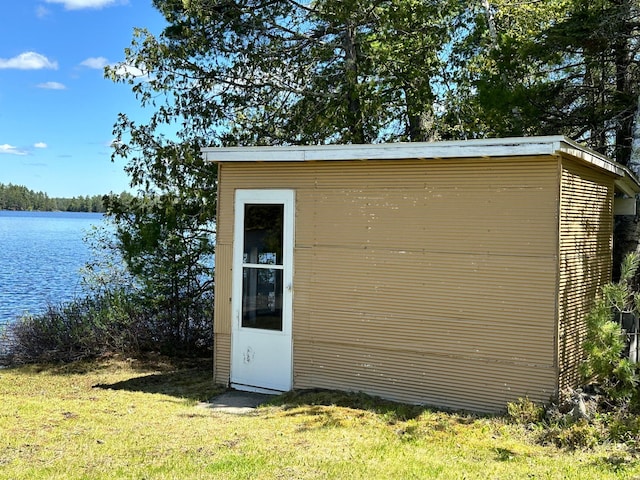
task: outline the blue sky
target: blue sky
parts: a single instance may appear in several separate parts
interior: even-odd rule
[[[123,170],[124,162],[114,163],[110,162],[112,127],[120,111],[141,119],[143,114],[128,85],[113,83],[103,77],[103,66],[123,61],[125,48],[130,45],[134,27],[144,27],[156,34],[164,27],[163,17],[152,7],[151,0],[21,0],[3,2],[2,27],[0,31],[0,183],[23,185],[32,190],[45,192],[55,198],[120,192],[128,188],[128,180]]]

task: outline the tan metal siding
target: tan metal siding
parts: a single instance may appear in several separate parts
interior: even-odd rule
[[[215,295],[214,334],[222,333],[223,334],[231,334],[231,327],[230,322],[226,320],[231,317],[231,294],[232,286],[231,282],[226,280],[231,273],[232,263],[232,254],[233,250],[232,245],[222,244],[216,244],[216,274]],[[218,274],[221,278],[218,282]]]
[[[508,402],[528,393],[535,393],[534,398],[540,401],[547,401],[554,393],[554,389],[534,391],[505,380],[505,369],[513,376],[522,378],[520,384],[545,385],[549,383],[548,372],[542,369],[534,369],[524,364],[492,362],[479,362],[473,355],[437,356],[414,351],[400,351],[381,349],[372,349],[366,346],[338,345],[318,339],[310,341],[304,348],[296,351],[295,383],[297,388],[309,387],[360,391],[407,403],[423,403],[450,408],[492,412],[502,410]]]
[[[564,159],[562,163],[560,242],[559,310],[558,345],[559,367],[559,388],[574,386],[580,381],[579,366],[583,357],[582,345],[586,331],[585,317],[602,286],[611,279],[614,180],[609,175],[595,171],[573,161]]]
[[[345,345],[358,345],[402,351],[428,350],[429,355],[473,356],[487,361],[520,362],[550,369],[554,367],[555,352],[553,343],[555,310],[553,281],[549,286],[549,272],[554,270],[554,259],[521,260],[483,255],[464,255],[406,251],[401,253],[370,249],[349,251],[319,248],[297,251],[296,268],[300,271],[312,271],[303,285],[296,279],[296,296],[301,290],[317,293],[299,307],[308,321],[296,323],[296,339],[301,342],[321,337],[327,332],[335,333],[333,342]],[[346,276],[345,281],[336,280],[336,271]]]
[[[231,336],[228,334],[216,334],[214,337],[214,382],[217,384],[228,385],[230,377],[231,340]]]
[[[226,165],[222,164],[218,166],[218,181],[217,204],[217,211],[216,238],[217,244],[222,244],[231,245],[233,241],[233,211],[234,207],[233,203],[234,187],[230,182],[227,186],[226,175]]]
[[[232,260],[233,248],[232,243],[233,233],[232,229],[233,223],[233,198],[225,194],[227,190],[224,174],[225,169],[223,165],[218,165],[218,176],[219,186],[217,200],[216,242],[215,297],[214,322],[214,382],[227,385],[230,377],[231,333],[231,320]],[[230,184],[230,191],[233,192],[233,188]]]
[[[223,179],[219,198],[224,225],[219,225],[218,237],[230,239],[234,188],[296,188],[296,229],[294,293],[294,388],[322,387],[364,391],[406,401],[484,410],[500,410],[507,401],[526,395],[536,400],[546,401],[556,388],[556,357],[554,349],[556,305],[558,171],[556,158],[404,161],[271,163],[222,163]],[[230,323],[230,314],[216,315],[217,321]],[[230,265],[222,270],[217,260],[217,273],[226,272],[230,284]]]

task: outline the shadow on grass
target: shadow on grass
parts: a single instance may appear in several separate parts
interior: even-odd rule
[[[268,402],[268,405],[279,406],[286,410],[303,407],[307,407],[308,413],[319,414],[321,410],[316,407],[320,406],[335,406],[373,412],[383,417],[387,422],[391,423],[407,421],[419,417],[423,412],[432,410],[424,406],[398,403],[362,393],[356,393],[318,389],[310,389],[306,390],[297,390],[281,394]]]
[[[142,373],[147,372],[168,372],[182,369],[199,368],[211,371],[211,358],[195,358],[177,359],[155,354],[150,354],[135,358],[125,357],[117,354],[91,359],[68,362],[37,363],[25,364],[17,363],[8,365],[8,368],[14,368],[37,373],[46,373],[54,375],[79,375],[106,370],[112,370],[120,366]]]
[[[613,473],[620,474],[625,472],[634,466],[638,464],[637,449],[628,448],[627,451],[620,451],[597,459],[591,464],[597,467],[604,467]],[[638,478],[637,476],[632,478]]]
[[[122,381],[109,384],[97,384],[92,387],[97,388],[115,390],[122,390],[155,394],[162,394],[195,401],[205,401],[224,390],[214,384],[210,360],[202,362],[188,362],[182,365],[166,365],[166,370],[158,372],[156,367],[155,373],[139,376]],[[140,371],[150,371],[145,368]]]

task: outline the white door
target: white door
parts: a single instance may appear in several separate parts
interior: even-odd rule
[[[291,390],[292,384],[292,302],[294,214],[294,190],[237,190],[235,198],[234,248],[233,271],[232,309],[233,315],[231,365],[231,386],[237,389],[263,392]]]

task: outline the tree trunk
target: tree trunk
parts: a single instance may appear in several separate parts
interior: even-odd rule
[[[366,136],[364,130],[364,125],[360,94],[358,87],[358,53],[355,39],[356,35],[356,31],[353,26],[347,25],[345,29],[343,44],[345,55],[345,71],[347,111],[348,128],[351,142],[357,144],[362,144],[366,143]]]
[[[498,40],[497,31],[496,27],[494,14],[491,7],[489,0],[482,0],[482,4],[485,11],[485,15],[489,32],[491,43],[491,49],[498,49]]]
[[[636,102],[636,110],[633,121],[631,144],[631,151],[628,166],[633,173],[637,176],[640,176],[640,95],[639,95]]]
[[[620,122],[616,129],[615,148],[615,160],[620,163],[629,167],[637,177],[640,173],[640,100],[636,86],[632,80],[633,57],[631,39],[634,28],[632,24],[634,16],[637,11],[632,2],[625,0],[620,0],[617,4],[617,17],[621,19],[617,29],[617,34],[613,44],[613,50],[615,61],[615,80],[616,92],[615,101],[619,103],[633,103],[629,100],[635,97],[635,115],[623,111]],[[616,216],[614,225],[613,270],[614,280],[619,279],[620,266],[623,259],[629,252],[639,252],[640,226],[638,215],[632,215]],[[634,284],[639,285],[640,274],[636,274]]]
[[[430,93],[425,95],[425,90],[430,87],[423,83],[428,81],[428,78],[414,80],[419,83],[406,83],[403,87],[406,105],[405,106],[407,114],[407,134],[411,142],[432,141],[436,141],[435,120],[433,113],[433,104],[434,100]]]
[[[615,217],[613,257],[613,277],[615,281],[619,278],[621,262],[626,254],[632,252],[640,252],[639,244],[640,234],[640,222],[637,214],[635,215],[621,215]],[[640,176],[640,95],[636,103],[636,111],[634,116],[632,129],[630,155],[627,166],[636,176]],[[636,286],[640,284],[640,275],[636,273],[635,282]]]

